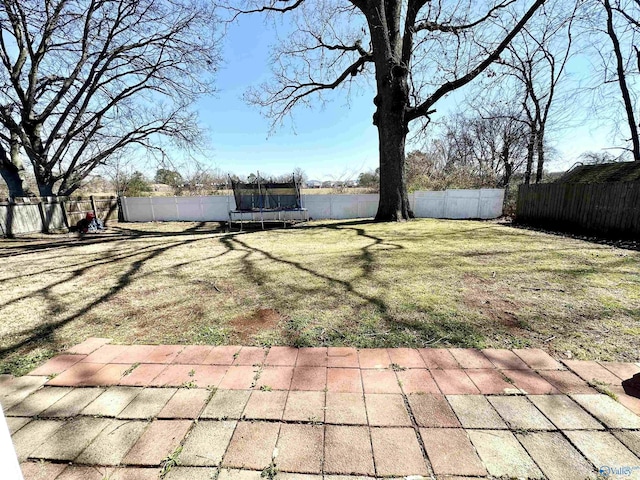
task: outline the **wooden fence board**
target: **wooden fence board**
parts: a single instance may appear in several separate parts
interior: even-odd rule
[[[627,238],[640,238],[640,182],[596,183],[556,183],[520,186],[516,211],[516,220],[521,223],[530,224],[562,231]]]
[[[72,197],[22,197],[0,201],[0,235],[5,236],[12,236],[17,234],[42,233],[65,230],[76,226],[79,220],[85,218],[87,213],[92,212],[106,224],[109,220],[117,218],[118,203],[116,197],[103,198],[95,197],[92,202],[92,198]],[[92,206],[95,205],[95,212]]]

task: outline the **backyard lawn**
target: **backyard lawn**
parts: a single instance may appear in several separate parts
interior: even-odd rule
[[[638,361],[640,340],[640,252],[627,250],[486,222],[421,219],[402,224],[379,224],[357,221],[312,222],[292,229],[225,234],[215,223],[113,224],[108,233],[80,238],[70,235],[0,241],[0,371],[23,374],[50,356],[90,336],[109,337],[116,343],[288,344],[297,346],[344,345],[363,347],[390,346],[539,347],[559,356],[569,351],[574,358]]]

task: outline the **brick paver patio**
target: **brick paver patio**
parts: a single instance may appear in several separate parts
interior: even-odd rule
[[[208,346],[123,346],[110,344],[108,339],[90,338],[23,377],[0,376],[0,399],[26,480],[49,480],[246,479],[353,480],[379,478],[546,478],[559,480],[597,478],[600,472],[611,478],[640,479],[640,395],[622,383],[640,372],[640,364],[611,362],[558,361],[539,349],[377,349]]]

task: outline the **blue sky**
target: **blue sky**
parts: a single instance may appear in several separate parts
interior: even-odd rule
[[[244,175],[257,171],[277,175],[291,172],[296,167],[302,168],[312,179],[355,178],[358,172],[376,168],[378,163],[377,144],[377,132],[371,121],[374,110],[372,90],[353,95],[348,99],[341,94],[334,95],[334,99],[323,108],[295,110],[293,120],[269,135],[270,121],[262,116],[258,108],[245,103],[241,96],[251,86],[256,86],[269,78],[269,46],[274,40],[274,34],[259,15],[241,17],[239,22],[230,26],[225,39],[223,53],[224,62],[217,76],[217,96],[200,100],[198,107],[201,124],[209,130],[212,149],[211,155],[200,159],[209,167]],[[550,170],[562,170],[570,167],[584,150],[597,150],[607,145],[608,130],[598,126],[586,116],[577,121],[578,126],[551,136],[562,160],[550,164]],[[448,98],[436,105],[440,116],[456,108],[456,97],[462,98],[465,92],[461,91],[454,97]],[[577,62],[571,67],[577,75],[588,73],[588,63]]]

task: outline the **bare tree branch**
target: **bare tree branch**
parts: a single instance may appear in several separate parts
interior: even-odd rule
[[[491,18],[495,17],[498,11],[505,8],[514,3],[517,0],[508,0],[508,1],[500,3],[494,6],[483,16],[474,21],[463,24],[452,24],[448,22],[438,23],[440,22],[425,20],[418,20],[413,29],[416,32],[423,30],[433,32],[437,31],[451,33],[458,33],[465,30],[469,30],[485,22]]]
[[[427,115],[431,112],[433,105],[444,96],[453,91],[470,82],[486,69],[490,65],[495,61],[534,14],[539,7],[544,4],[545,0],[536,0],[534,3],[516,25],[504,38],[492,53],[488,56],[477,66],[469,72],[464,75],[446,83],[438,88],[430,97],[421,104],[415,107],[408,109],[406,117],[408,121]]]
[[[77,0],[0,0],[0,78],[6,77],[8,82],[0,91],[0,128],[14,135],[31,162],[42,194],[52,195],[56,185],[61,194],[75,190],[85,176],[124,149],[151,148],[162,136],[184,146],[201,141],[196,116],[190,109],[199,96],[212,91],[212,76],[218,63],[217,40],[213,27],[216,19],[212,10],[196,0]]]

